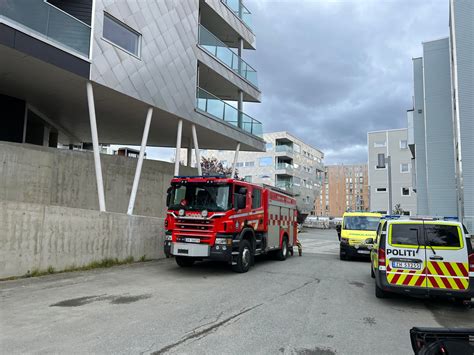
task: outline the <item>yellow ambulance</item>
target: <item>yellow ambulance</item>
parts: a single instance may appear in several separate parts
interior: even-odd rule
[[[344,212],[341,228],[340,243],[340,260],[348,260],[354,257],[364,256],[369,257],[370,253],[369,247],[364,243],[367,238],[375,238],[378,225],[382,214],[370,212]]]

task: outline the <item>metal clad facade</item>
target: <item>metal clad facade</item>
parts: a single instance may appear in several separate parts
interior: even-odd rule
[[[452,2],[451,15],[451,24],[454,25],[451,29],[453,57],[454,62],[452,67],[455,78],[455,93],[457,97],[456,107],[454,113],[455,126],[458,130],[455,135],[455,140],[458,150],[457,168],[460,179],[459,180],[460,187],[459,196],[464,216],[463,221],[468,229],[472,234],[474,227],[474,108],[474,1],[465,1],[455,0]]]
[[[450,63],[449,38],[423,43],[423,66],[424,88],[425,139],[426,159],[427,186],[428,206],[430,214],[434,215],[449,216],[457,216],[456,184],[455,173],[452,112]]]
[[[414,88],[414,100],[413,123],[415,150],[416,189],[417,203],[417,213],[420,215],[429,215],[427,196],[426,175],[426,162],[425,139],[424,112],[423,72],[423,58],[415,58],[413,62]]]

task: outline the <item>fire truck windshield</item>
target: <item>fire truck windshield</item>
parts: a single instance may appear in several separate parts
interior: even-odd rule
[[[182,209],[189,210],[207,210],[212,212],[225,211],[229,210],[231,207],[231,186],[227,184],[223,185],[215,185],[211,186],[202,184],[194,184],[190,183],[183,185],[173,185],[169,197],[169,210],[176,210]]]

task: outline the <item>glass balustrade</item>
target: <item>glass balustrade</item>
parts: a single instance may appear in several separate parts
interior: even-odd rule
[[[16,23],[19,25],[37,33],[41,36],[84,56],[89,57],[89,53],[91,30],[90,26],[61,10],[42,0],[2,0],[0,3],[0,16]]]
[[[205,112],[213,116],[237,127],[239,127],[245,131],[254,135],[261,137],[263,133],[262,124],[258,121],[240,111],[236,108],[203,89],[198,87],[197,90],[197,99],[196,106],[198,110]]]
[[[242,20],[249,29],[252,29],[252,17],[251,13],[246,7],[243,3],[242,0],[220,0],[229,7],[234,14]]]
[[[293,148],[291,146],[287,145],[276,145],[275,147],[275,151],[278,152],[294,153],[293,152]]]
[[[201,25],[199,25],[199,36],[198,41],[199,45],[212,55],[221,61],[233,71],[250,82],[252,84],[257,87],[258,85],[257,76],[257,72],[248,64],[225,44],[207,29]]]
[[[292,171],[294,167],[292,167],[294,166],[288,163],[276,163],[276,169],[279,170],[285,169],[286,170],[290,170]]]

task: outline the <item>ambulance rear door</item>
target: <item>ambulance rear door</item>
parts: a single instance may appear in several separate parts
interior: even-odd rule
[[[408,221],[398,221],[395,223],[390,223],[388,229],[388,236],[386,242],[386,270],[387,280],[390,285],[408,288],[426,289],[426,250],[424,245],[423,230],[423,226],[422,222]]]
[[[426,247],[427,263],[427,286],[429,290],[464,291],[469,288],[469,276],[468,253],[461,225],[459,223],[435,221],[424,221],[424,231]]]

